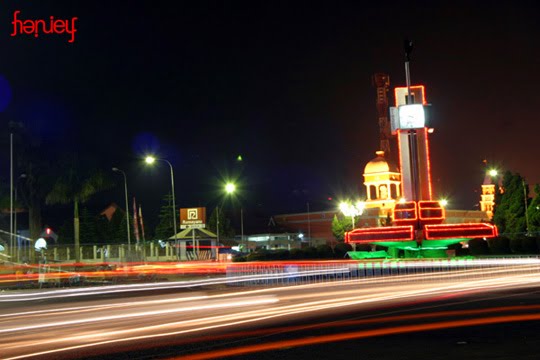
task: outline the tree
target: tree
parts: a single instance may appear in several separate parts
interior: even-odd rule
[[[118,244],[127,244],[127,235],[126,216],[126,212],[120,209],[116,209],[111,219],[110,223],[112,236],[111,239],[112,242]],[[137,243],[137,239],[133,237],[134,232],[133,229],[134,220],[130,213],[129,218],[129,223],[131,235],[131,244],[132,246]],[[142,236],[140,242],[142,245]]]
[[[67,160],[65,173],[61,174],[46,197],[46,204],[62,204],[73,203],[74,209],[74,217],[73,222],[74,226],[74,234],[75,256],[76,262],[80,262],[80,228],[79,205],[85,203],[95,194],[110,187],[110,183],[106,178],[102,171],[85,169],[81,167],[82,162],[74,157]]]
[[[163,203],[159,215],[159,221],[154,231],[154,240],[165,240],[174,235],[174,222],[172,214],[173,213],[172,194],[166,194],[162,200]],[[177,208],[175,212],[176,219],[179,219],[179,212]]]
[[[87,207],[83,207],[81,211],[80,218],[80,239],[81,243],[86,244],[94,244],[98,242],[99,238],[97,230],[97,218],[90,214]]]
[[[353,230],[352,229],[352,218],[348,217],[338,217],[336,213],[332,221],[332,232],[335,238],[338,242],[343,242],[344,238],[345,232]]]
[[[74,232],[73,225],[73,221],[66,220],[60,227],[58,231],[58,243],[63,245],[72,244],[74,243],[74,238],[73,236]]]
[[[500,233],[505,235],[511,239],[517,238],[521,234],[526,233],[525,206],[525,197],[528,202],[528,186],[525,186],[524,179],[518,174],[514,174],[507,170],[504,175],[502,183],[503,191],[496,191],[493,221],[497,226]]]
[[[540,233],[540,185],[536,184],[534,188],[534,193],[537,195],[533,199],[528,207],[527,211],[529,222],[529,232],[534,234],[538,237]]]
[[[15,162],[15,185],[17,189],[18,199],[22,205],[28,208],[28,215],[30,235],[30,239],[37,239],[42,231],[42,221],[41,210],[44,198],[49,191],[54,181],[54,171],[50,171],[52,167],[49,160],[49,156],[55,157],[51,149],[43,152],[43,136],[37,132],[31,133],[32,127],[26,126],[21,122],[10,121],[8,125],[8,130],[13,136],[13,142]],[[24,180],[19,177],[20,174],[25,174]]]

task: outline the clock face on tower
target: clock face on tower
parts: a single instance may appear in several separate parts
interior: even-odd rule
[[[424,108],[422,104],[413,104],[409,105],[405,105],[399,106],[398,110],[399,114],[399,129],[410,129],[423,128],[425,125],[425,115]]]

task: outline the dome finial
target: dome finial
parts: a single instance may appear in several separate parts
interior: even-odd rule
[[[381,150],[377,151],[376,150],[376,155],[382,157],[384,157],[385,152]]]

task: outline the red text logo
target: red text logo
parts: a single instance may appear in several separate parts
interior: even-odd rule
[[[18,10],[13,13],[13,33],[10,35],[13,37],[20,34],[26,34],[30,35],[32,34],[37,38],[41,34],[60,34],[65,33],[71,35],[70,39],[68,41],[69,43],[73,43],[75,39],[76,28],[75,27],[75,23],[78,18],[74,17],[71,19],[56,19],[51,15],[49,20],[32,20],[28,19],[24,20],[18,19],[18,15],[22,12]]]

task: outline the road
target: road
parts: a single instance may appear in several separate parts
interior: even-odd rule
[[[41,358],[68,359],[79,358],[142,359],[152,358],[217,359],[232,357],[251,359],[275,358],[277,352],[280,359],[358,357],[359,352],[372,358],[410,358],[405,354],[425,354],[431,350],[431,358],[450,359],[450,352],[474,350],[485,356],[496,348],[499,359],[518,353],[531,344],[537,347],[540,343],[536,330],[540,319],[540,278],[537,264],[508,267],[407,275],[277,287],[254,287],[228,286],[225,279],[157,284],[146,284],[77,289],[64,289],[1,293],[0,298],[0,337],[2,345],[1,359]],[[498,337],[516,337],[510,342],[494,341]],[[499,347],[503,345],[510,351],[508,356]]]

